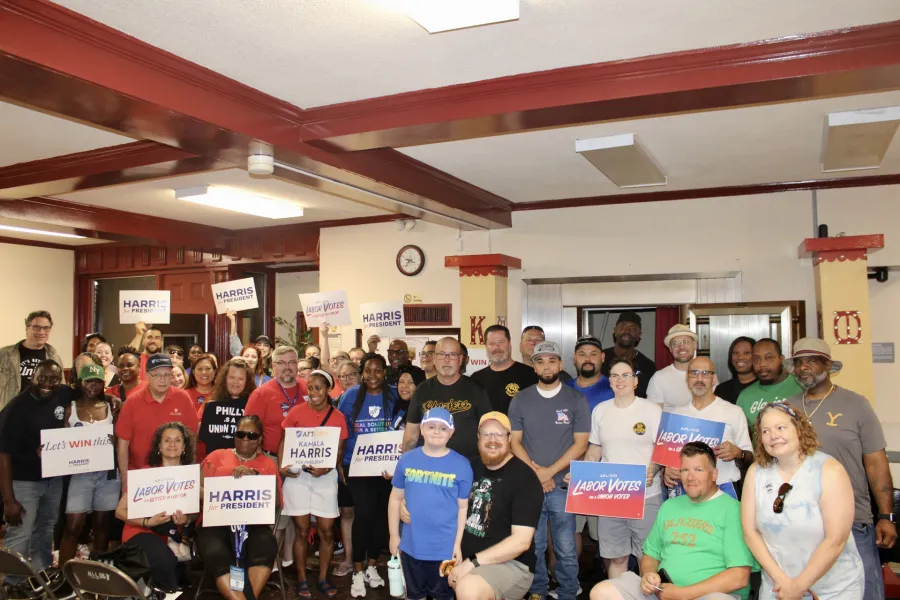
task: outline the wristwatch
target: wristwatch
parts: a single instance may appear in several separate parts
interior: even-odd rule
[[[467,558],[474,566],[476,568],[480,566],[479,562],[476,555],[474,553],[468,557]]]
[[[895,517],[895,513],[881,513],[883,514],[878,514],[877,519],[878,520],[887,520],[893,523],[896,522]]]

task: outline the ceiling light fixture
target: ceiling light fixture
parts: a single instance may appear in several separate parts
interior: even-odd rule
[[[51,231],[41,230],[12,226],[0,225],[0,230],[7,231],[30,234],[42,235],[56,237],[81,239],[85,239],[87,236]]]
[[[822,172],[833,172],[879,168],[900,124],[900,106],[867,109],[827,114],[822,156]]]
[[[406,0],[406,14],[431,34],[453,30],[515,20],[519,20],[519,0]]]
[[[304,213],[303,208],[290,201],[265,197],[239,190],[225,187],[213,186],[198,186],[194,187],[175,190],[175,198],[207,206],[272,219],[280,219],[302,217]]]
[[[632,133],[605,137],[580,140],[576,140],[576,152],[580,154],[620,188],[644,187],[666,185],[667,178]]]

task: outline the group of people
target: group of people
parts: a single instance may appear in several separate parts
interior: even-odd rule
[[[258,597],[274,569],[295,563],[298,598],[314,596],[307,575],[308,538],[317,532],[319,563],[316,592],[330,598],[338,593],[330,578],[349,575],[352,598],[386,584],[377,563],[384,550],[401,558],[408,599],[575,598],[579,593],[579,561],[585,532],[595,541],[608,578],[590,591],[592,600],[644,598],[747,598],[751,587],[763,598],[884,598],[878,549],[892,547],[896,539],[891,478],[882,428],[867,399],[830,381],[841,368],[822,339],[800,339],[786,359],[777,340],[736,338],[729,351],[730,379],[721,383],[713,361],[697,354],[697,334],[678,324],[664,337],[674,362],[661,370],[637,348],[642,333],[639,314],[623,312],[614,328],[614,346],[606,348],[592,335],[578,338],[574,352],[575,377],[564,371],[562,351],[536,324],[525,327],[518,342],[522,361],[513,360],[513,341],[508,328],[496,324],[484,331],[489,366],[465,376],[466,348],[452,336],[424,344],[416,367],[405,342],[393,339],[382,357],[376,335],[360,349],[330,351],[327,334],[300,354],[291,346],[274,347],[265,335],[244,346],[232,328],[231,359],[221,365],[201,348],[165,345],[161,330],[138,323],[134,343],[116,353],[100,333],[88,335],[66,385],[58,351],[48,343],[53,323],[49,312],[28,314],[24,340],[0,350],[0,485],[7,528],[4,544],[26,555],[38,570],[50,566],[54,544],[61,564],[72,558],[89,512],[95,553],[104,551],[112,540],[139,547],[151,561],[155,584],[166,591],[179,587],[178,566],[196,552],[224,598]],[[128,519],[126,502],[129,470],[200,463],[201,477],[278,475],[279,507],[274,525],[246,527],[236,537],[229,528],[204,527],[196,515],[161,513],[151,518]],[[646,495],[641,520],[566,513],[571,462],[581,460],[645,465]],[[116,468],[108,472],[43,479],[40,455],[42,429],[114,424]],[[720,445],[690,442],[681,449],[681,468],[660,467],[651,458],[663,411],[725,424]],[[285,429],[293,427],[335,427],[340,439],[335,468],[282,467]],[[379,477],[349,477],[349,466],[359,435],[403,430],[402,457]],[[244,588],[234,589],[233,566],[245,570]],[[59,514],[65,514],[61,540],[53,541]],[[335,552],[344,552],[344,560],[329,574]]]

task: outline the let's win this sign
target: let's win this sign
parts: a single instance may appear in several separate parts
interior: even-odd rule
[[[114,465],[114,450],[112,441],[113,425],[93,425],[86,427],[71,427],[41,431],[41,452],[42,478],[111,470]]]
[[[129,519],[151,517],[162,512],[170,515],[179,510],[186,514],[195,514],[199,512],[200,504],[200,472],[198,464],[179,466],[129,470],[127,477],[127,514]]]
[[[141,322],[156,324],[170,324],[170,290],[120,290],[119,295],[119,324],[135,324]]]
[[[238,311],[258,308],[258,301],[254,281],[252,277],[243,279],[214,284],[211,286],[217,314],[223,314],[230,310]]]

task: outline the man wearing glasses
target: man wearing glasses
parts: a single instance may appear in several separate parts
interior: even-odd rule
[[[420,368],[411,364],[411,360],[407,343],[402,340],[393,340],[390,344],[387,351],[388,366],[385,376],[385,380],[390,386],[396,390],[397,385],[401,372],[401,365],[410,371],[413,375],[414,380],[420,380],[425,379],[425,372]]]
[[[437,342],[433,340],[429,340],[424,345],[419,354],[420,363],[425,373],[425,378],[430,379],[436,376],[437,374],[434,358]]]
[[[686,385],[686,373],[688,369],[688,365],[696,353],[698,337],[687,325],[677,324],[670,328],[664,342],[671,352],[674,363],[656,372],[649,381],[646,398],[652,401],[662,405],[664,411],[674,412],[676,408],[691,404],[691,394]]]
[[[53,323],[50,313],[40,309],[29,314],[25,320],[26,330],[26,338],[15,344],[0,348],[0,409],[31,384],[35,370],[44,360],[51,360],[62,366],[61,356],[48,342]]]

